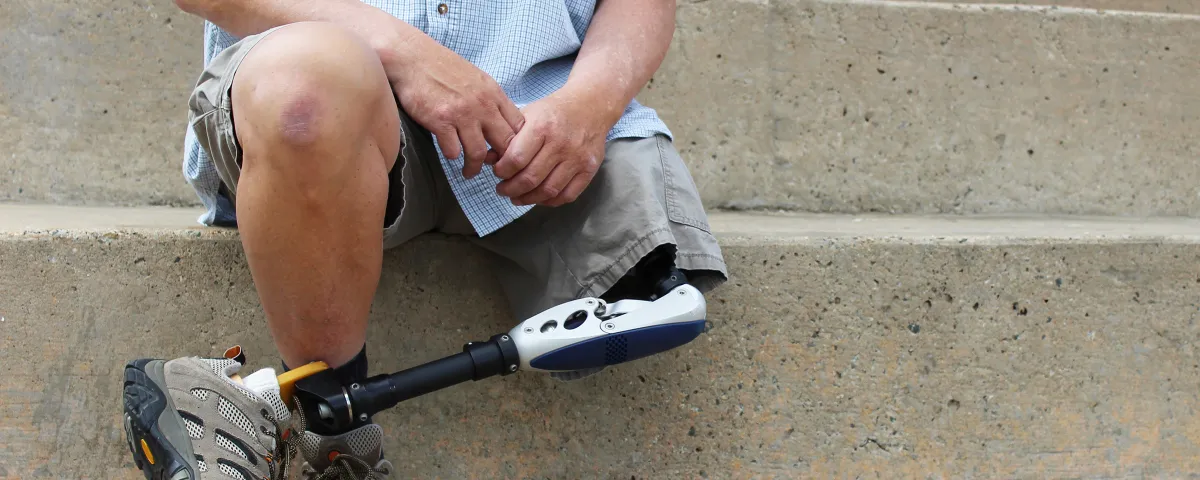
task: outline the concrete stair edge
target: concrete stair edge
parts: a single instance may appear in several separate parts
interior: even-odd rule
[[[1156,238],[1200,239],[1200,220],[1187,217],[1141,217],[1046,215],[909,215],[808,213],[789,211],[733,211],[711,210],[709,214],[713,233],[724,240],[741,244],[785,239],[824,240],[851,238],[874,238],[898,241],[935,241],[959,242],[964,240],[1005,239],[1016,241],[1043,240],[1151,239]],[[201,225],[196,220],[203,210],[195,208],[158,207],[99,207],[0,203],[0,233],[8,237],[82,237],[127,233],[145,236],[236,239],[236,229]]]
[[[1104,8],[1098,5],[1089,6],[1067,2],[1056,3],[1052,1],[1038,0],[1016,3],[992,0],[963,1],[959,0],[819,0],[829,3],[839,3],[853,5],[884,5],[900,8],[920,8],[950,10],[962,12],[986,13],[998,10],[1004,10],[1042,14],[1067,14],[1129,16],[1144,16],[1189,19],[1200,19],[1200,13],[1175,11],[1161,11],[1131,8],[1133,4],[1124,5],[1120,8]]]

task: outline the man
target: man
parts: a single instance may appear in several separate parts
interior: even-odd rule
[[[383,251],[430,231],[464,236],[488,251],[517,319],[579,297],[642,298],[645,284],[668,272],[681,272],[703,292],[726,280],[726,267],[690,174],[672,144],[670,132],[653,110],[633,100],[663,60],[675,28],[673,0],[440,0],[176,0],[181,9],[206,19],[205,68],[192,94],[184,173],[207,207],[202,224],[237,226],[256,288],[285,368],[323,360],[348,384],[366,377],[365,335],[368,314],[380,275]],[[271,368],[238,379],[239,356],[220,359],[137,360],[126,371],[126,426],[137,462],[152,478],[284,478],[290,446],[300,448],[307,477],[381,478],[390,474],[390,463],[382,458],[380,427],[367,420],[346,431],[307,430],[285,438],[289,409],[282,405]]]

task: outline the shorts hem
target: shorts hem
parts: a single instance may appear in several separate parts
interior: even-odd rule
[[[680,244],[671,227],[663,227],[652,230],[631,243],[618,258],[598,272],[587,277],[581,282],[572,273],[572,277],[581,285],[576,298],[589,297],[598,297],[610,289],[631,269],[643,258],[661,245],[671,244],[679,248]],[[714,280],[706,280],[702,291],[709,291],[728,280],[727,265],[721,256],[706,252],[688,251],[677,251],[675,263],[678,268],[685,271],[707,271],[716,272],[721,278]],[[696,228],[689,225],[683,228]]]

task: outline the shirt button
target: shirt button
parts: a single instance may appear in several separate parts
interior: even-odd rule
[[[437,10],[439,14],[445,15],[448,11],[448,5],[444,3],[437,5]]]

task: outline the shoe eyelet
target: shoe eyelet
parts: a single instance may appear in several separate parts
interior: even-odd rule
[[[269,419],[269,413],[267,409],[264,408],[259,411],[264,419]]]

